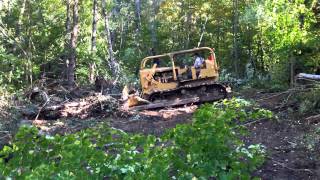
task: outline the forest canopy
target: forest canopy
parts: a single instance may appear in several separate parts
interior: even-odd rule
[[[141,58],[151,55],[150,49],[153,48],[157,54],[202,46],[214,47],[221,69],[237,78],[254,78],[262,80],[271,80],[275,83],[289,85],[291,76],[300,72],[319,73],[319,64],[320,4],[319,0],[230,0],[226,1],[216,0],[212,1],[198,0],[148,0],[144,1],[116,0],[0,0],[0,82],[5,90],[15,90],[28,86],[38,79],[45,78],[64,79],[69,85],[93,83],[97,75],[113,80],[118,79],[122,82],[135,81]],[[251,76],[248,69],[252,71]]]

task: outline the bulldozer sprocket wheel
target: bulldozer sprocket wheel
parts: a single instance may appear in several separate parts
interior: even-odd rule
[[[216,84],[207,86],[206,87],[205,91],[201,92],[201,94],[199,94],[200,100],[200,102],[208,102],[217,101],[223,99],[225,99],[227,96],[227,92],[225,87],[219,84]]]

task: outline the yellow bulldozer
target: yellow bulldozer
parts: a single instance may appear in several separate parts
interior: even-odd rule
[[[191,49],[173,52],[163,54],[144,58],[141,62],[139,76],[140,74],[141,94],[130,94],[125,91],[122,93],[126,100],[126,106],[131,109],[138,110],[159,108],[177,106],[185,104],[198,103],[221,100],[227,97],[227,95],[231,90],[229,87],[218,82],[219,76],[219,68],[213,48],[205,47]],[[200,67],[195,67],[194,64],[195,56],[200,56],[197,58],[202,58],[202,62]]]

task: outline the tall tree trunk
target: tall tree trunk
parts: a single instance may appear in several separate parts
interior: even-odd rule
[[[113,44],[111,38],[111,34],[109,24],[109,16],[106,11],[106,0],[102,0],[102,14],[104,19],[105,31],[106,40],[108,45],[109,62],[109,66],[111,70],[112,76],[118,79],[119,71],[119,66],[116,60],[115,59],[113,51]]]
[[[294,68],[295,64],[295,55],[294,57],[293,53],[291,53],[289,59],[290,57],[290,87],[293,88],[295,84],[294,76],[295,74],[295,66]]]
[[[129,27],[129,22],[128,22],[130,18],[127,16],[129,15],[125,16],[122,20],[122,25],[120,37],[121,38],[120,41],[120,51],[122,48],[125,41],[126,43]]]
[[[97,18],[97,0],[93,0],[92,15],[92,27],[91,44],[91,53],[94,57],[95,56],[96,50],[96,43],[97,27],[97,23],[98,19]],[[89,81],[92,85],[94,83],[95,79],[96,64],[95,63],[93,59],[92,61],[94,62],[90,62],[89,65]]]
[[[216,43],[215,52],[218,54],[220,51],[220,35],[221,37],[220,33],[221,29],[220,31],[221,25],[221,23],[220,18],[217,23],[217,28]]]
[[[119,15],[120,17],[121,5],[121,1],[119,0],[114,0],[113,3],[114,1],[113,9],[112,7],[111,13],[109,19],[109,20],[113,20],[117,22],[118,25],[119,21],[120,21],[121,24],[121,18],[118,19]],[[117,45],[117,32],[118,34],[121,27],[117,26],[117,28],[114,28],[110,30],[111,35],[111,39],[113,46],[113,48],[118,49],[119,49]]]
[[[64,79],[68,79],[69,70],[69,66],[70,50],[71,29],[71,15],[70,11],[71,5],[70,0],[66,0],[66,17],[65,28],[66,32],[65,36],[64,53],[63,59],[65,63],[65,69],[64,69],[62,74],[63,74]]]
[[[258,33],[257,48],[256,56],[257,58],[257,66],[256,64],[257,70],[265,72],[264,57],[263,45],[262,40],[262,28],[260,28]]]
[[[98,22],[97,13],[97,0],[93,0],[92,13],[92,27],[91,42],[91,51],[93,54],[96,50],[96,44],[97,28],[97,20]]]
[[[75,75],[76,59],[77,57],[76,52],[78,35],[79,27],[79,19],[78,15],[79,7],[79,2],[78,0],[74,0],[73,9],[73,15],[71,39],[71,44],[70,42],[71,47],[69,63],[68,68],[68,83],[69,87],[71,87],[75,85]]]
[[[135,0],[135,26],[136,24],[135,41],[136,45],[140,53],[140,41],[141,25],[141,4],[140,0]]]
[[[151,28],[151,37],[152,47],[157,49],[156,47],[158,43],[157,42],[156,24],[156,16],[158,7],[157,0],[152,0],[152,13]]]
[[[124,25],[124,20],[125,19],[121,18],[120,31],[120,41],[119,50],[121,51],[123,43],[123,42],[124,36],[123,38],[124,34],[124,29],[125,23]]]
[[[25,11],[27,0],[23,0],[22,3],[22,5],[20,9],[20,13],[17,25],[16,34],[19,38],[20,35],[22,23],[22,20],[25,14]]]
[[[191,10],[190,3],[188,0],[187,2],[184,3],[187,3],[186,8],[186,12],[185,16],[186,14],[185,30],[183,30],[187,33],[186,35],[184,45],[186,46],[183,48],[188,49],[189,47],[190,42],[191,26],[192,14]]]
[[[240,74],[239,73],[239,55],[238,38],[238,30],[239,32],[238,28],[239,24],[238,5],[238,0],[233,0],[233,56],[234,66],[235,72],[239,79]]]
[[[29,82],[32,87],[33,79],[33,75],[32,77],[33,72],[32,67],[32,33],[31,24],[32,16],[31,18],[32,11],[30,1],[27,2],[28,12],[28,25],[27,29],[28,37],[27,43],[28,41],[27,56],[27,74],[26,78],[27,82]]]

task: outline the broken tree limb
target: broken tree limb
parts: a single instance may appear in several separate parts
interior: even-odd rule
[[[312,116],[311,116],[305,119],[308,121],[308,124],[313,124],[319,122],[320,122],[320,114]]]
[[[196,103],[200,101],[200,98],[198,97],[193,97],[195,98],[179,99],[171,101],[164,101],[156,103],[149,104],[145,105],[143,105],[132,107],[128,110],[140,110],[153,109],[165,107],[170,107],[177,106],[185,104]]]
[[[68,102],[69,100],[64,101],[59,104],[55,104],[51,105],[51,103],[56,103],[50,100],[42,105],[43,106],[38,107],[33,111],[27,114],[27,117],[37,120],[39,118],[51,119],[51,120],[60,118],[65,117],[74,117],[85,118],[89,116],[104,115],[102,116],[109,115],[117,111],[119,105],[118,101],[110,96],[102,95],[94,95]]]
[[[284,163],[277,161],[270,157],[266,157],[269,159],[274,163],[281,166],[282,167],[292,171],[307,172],[313,174],[315,173],[311,170],[309,169],[301,169],[293,168],[289,167]]]
[[[37,115],[36,116],[34,120],[37,120],[41,112],[50,101],[50,96],[47,100],[39,110]]]
[[[311,90],[315,89],[317,88],[302,88],[304,89],[298,88],[290,88],[292,89],[288,89],[287,91],[280,92],[275,94],[271,96],[269,96],[265,98],[262,98],[255,101],[258,102],[274,98],[275,97],[276,97],[286,94],[290,93],[294,93],[307,92]]]
[[[256,123],[266,120],[268,120],[268,118],[260,118],[262,119],[258,119],[253,121],[251,121],[240,125],[243,126],[249,126]]]
[[[281,92],[271,96],[268,96],[268,97],[256,100],[258,102],[270,99],[276,97],[277,97],[281,95],[289,93],[290,91],[289,90],[287,91]]]
[[[315,80],[320,81],[320,75],[310,74],[303,73],[299,73],[297,76],[297,78],[303,78]]]
[[[70,100],[68,99],[64,101],[58,105],[55,105],[47,106],[43,109],[46,111],[55,111],[60,110],[64,108],[66,103]]]

